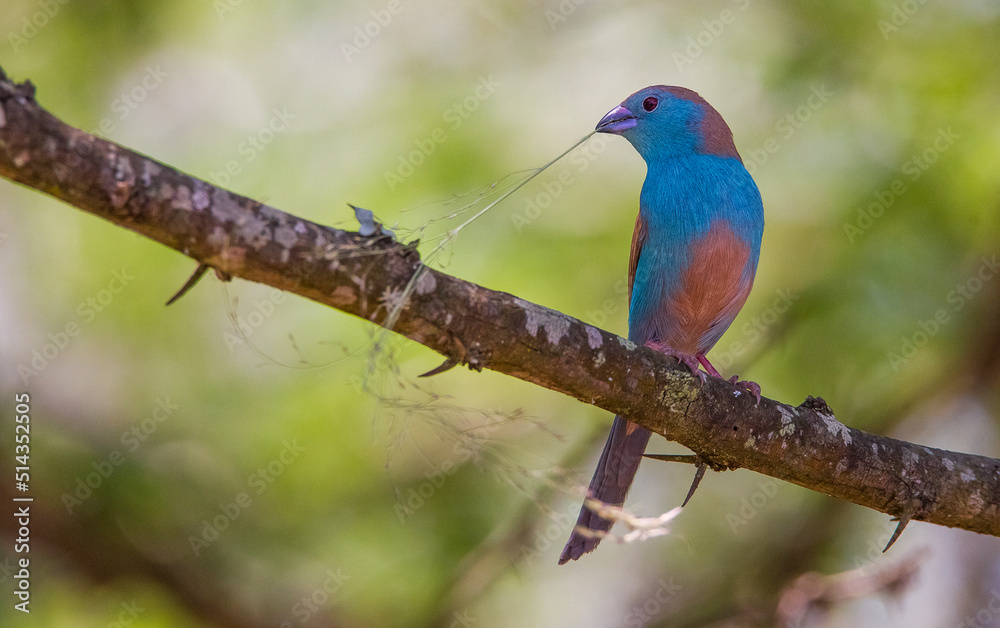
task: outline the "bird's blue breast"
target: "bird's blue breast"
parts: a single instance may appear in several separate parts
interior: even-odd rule
[[[710,155],[691,155],[650,163],[640,197],[640,219],[644,224],[646,235],[636,266],[629,315],[630,338],[637,342],[649,341],[654,327],[663,328],[664,308],[678,295],[695,255],[692,244],[704,241],[711,228],[727,227],[746,248],[745,279],[751,284],[757,266],[763,229],[763,210],[760,194],[750,175],[737,159]],[[717,334],[722,333],[731,320]]]

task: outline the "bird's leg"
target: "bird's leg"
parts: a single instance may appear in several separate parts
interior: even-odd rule
[[[647,346],[657,351],[673,357],[687,366],[698,379],[703,383],[708,379],[706,374],[723,379],[704,354],[693,355],[679,351],[656,340],[645,343]],[[695,455],[694,460],[696,471],[693,481],[681,507],[684,507],[689,502],[699,485],[705,474],[707,467],[704,461],[699,456]],[[737,382],[738,377],[734,377],[729,381],[755,395],[759,404],[760,396],[760,388],[755,382]],[[704,367],[705,371],[701,370],[700,365]]]
[[[734,376],[726,380],[754,396],[757,405],[759,405],[761,398],[761,387],[755,382],[747,380],[739,380],[738,376]],[[697,359],[710,375],[724,379],[709,361],[707,357],[703,354],[698,354]]]
[[[704,354],[700,354],[696,356],[697,361],[702,365],[709,374],[720,379],[724,379],[718,371],[717,371]]]
[[[706,374],[699,368],[700,357],[679,351],[657,340],[651,340],[646,343],[647,346],[654,350],[665,354],[676,359],[681,363],[687,366],[696,377],[703,383],[707,380]],[[717,372],[713,375],[718,376]]]

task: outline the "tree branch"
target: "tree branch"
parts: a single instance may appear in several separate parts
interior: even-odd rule
[[[174,249],[219,272],[284,289],[383,326],[418,270],[415,288],[390,322],[392,330],[471,368],[496,370],[619,414],[693,450],[715,470],[745,468],[899,517],[1000,536],[1000,461],[982,456],[950,452],[871,434],[839,423],[823,400],[811,397],[797,407],[764,398],[760,404],[727,382],[713,378],[700,387],[687,369],[672,359],[550,309],[423,267],[416,249],[379,235],[369,237],[316,224],[219,188],[121,146],[66,125],[37,105],[32,84],[12,84],[0,69],[0,175],[43,192]]]

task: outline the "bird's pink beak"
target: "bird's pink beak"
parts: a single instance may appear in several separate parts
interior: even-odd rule
[[[629,129],[634,128],[637,124],[636,118],[630,110],[622,106],[618,106],[606,114],[600,121],[596,127],[597,132],[616,134],[620,134]]]

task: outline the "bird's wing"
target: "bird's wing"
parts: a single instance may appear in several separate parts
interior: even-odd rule
[[[645,243],[647,233],[647,229],[645,221],[640,212],[637,216],[632,239],[628,272],[628,294],[629,302],[631,303],[633,285],[642,249]]]

